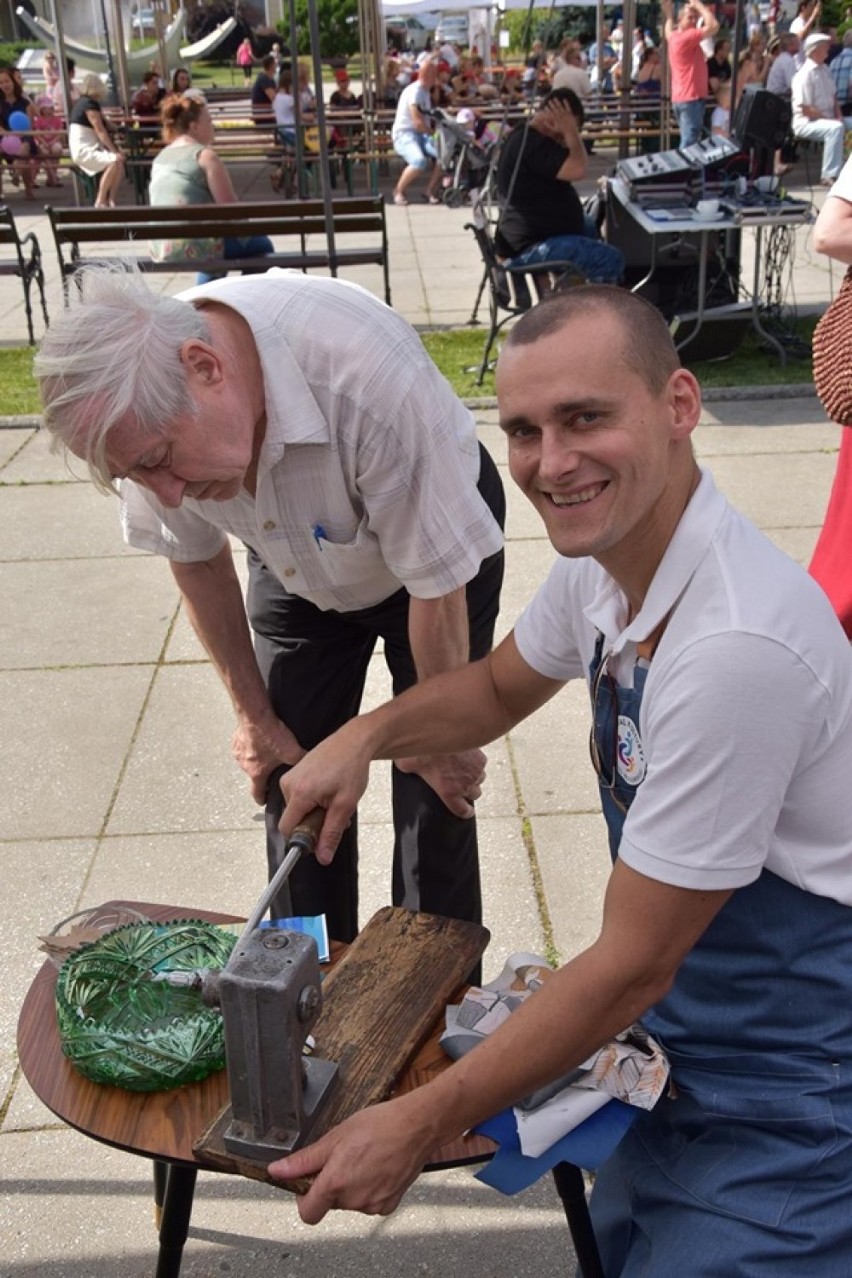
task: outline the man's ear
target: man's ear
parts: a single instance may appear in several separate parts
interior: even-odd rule
[[[189,381],[209,385],[219,383],[223,378],[223,370],[220,358],[214,348],[199,339],[189,339],[181,346],[180,357]]]
[[[688,438],[697,426],[701,416],[701,394],[699,385],[694,375],[688,369],[680,368],[673,373],[670,379],[668,389],[672,411],[672,440],[680,440]]]

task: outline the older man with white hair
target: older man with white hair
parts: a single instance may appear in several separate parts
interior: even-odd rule
[[[830,45],[829,34],[820,32],[808,35],[804,42],[805,62],[792,79],[793,132],[796,138],[807,140],[822,140],[821,184],[830,187],[839,174],[844,160],[844,132],[852,128],[852,119],[846,120],[841,112],[832,74],[825,64]]]
[[[83,300],[52,323],[36,361],[46,428],[87,465],[101,489],[120,488],[125,538],[132,546],[167,558],[190,618],[233,702],[237,725],[232,748],[258,803],[266,803],[269,869],[275,870],[282,852],[280,775],[313,746],[357,712],[374,644],[381,638],[396,692],[426,677],[490,650],[502,576],[502,487],[493,461],[476,440],[474,421],[431,362],[417,335],[403,319],[358,286],[284,271],[218,281],[171,298],[157,295],[134,273],[82,271]],[[393,902],[411,908],[476,921],[481,913],[474,801],[479,795],[485,757],[477,752],[397,760],[393,772]],[[358,831],[353,823],[337,872],[305,857],[289,879],[289,896],[273,906],[277,915],[326,913],[331,936],[350,941],[357,932]],[[249,591],[244,603],[228,537],[248,546]]]

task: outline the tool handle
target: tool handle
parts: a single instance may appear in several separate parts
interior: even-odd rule
[[[323,808],[317,807],[307,814],[291,834],[287,843],[286,854],[281,864],[252,911],[240,937],[240,943],[250,935],[259,925],[272,901],[287,879],[303,853],[313,854],[326,813]]]
[[[316,807],[307,814],[298,825],[294,828],[289,837],[287,847],[288,852],[296,845],[303,852],[314,854],[320,832],[326,816],[326,810],[320,807]]]

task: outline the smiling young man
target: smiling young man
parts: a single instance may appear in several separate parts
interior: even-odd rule
[[[578,1065],[612,1036],[640,1017],[669,1053],[675,1089],[635,1123],[597,1175],[591,1208],[607,1278],[640,1275],[757,1278],[841,1278],[852,1252],[852,1016],[852,793],[852,656],[827,600],[806,574],[733,509],[695,461],[690,438],[701,414],[698,383],[679,363],[664,321],[643,299],[609,288],[587,287],[552,295],[517,322],[500,357],[496,387],[512,476],[539,511],[557,554],[551,573],[507,639],[486,659],[431,681],[349,724],[301,762],[287,778],[288,826],[318,803],[328,809],[318,855],[327,861],[365,783],[370,759],[413,750],[466,749],[505,733],[575,678],[589,681],[593,706],[592,750],[613,859],[600,934],[589,948],[566,964],[491,1037],[426,1087],[355,1116],[319,1141],[269,1169],[280,1178],[317,1174],[299,1209],[313,1223],[333,1207],[391,1212],[433,1148]]]
[[[37,358],[46,428],[88,465],[98,485],[109,492],[119,483],[126,541],[168,559],[190,620],[231,696],[237,720],[232,749],[266,815],[269,869],[274,873],[282,853],[280,774],[311,747],[357,712],[373,648],[380,636],[395,690],[484,654],[491,646],[502,578],[503,491],[495,465],[477,441],[473,419],[434,367],[412,327],[362,288],[285,271],[216,282],[171,298],[154,294],[135,273],[95,270],[82,274],[82,300],[52,324]],[[398,757],[392,772],[394,838],[391,895],[395,904],[475,921],[482,917],[474,802],[480,792],[485,758],[479,750],[450,756]],[[303,858],[272,910],[277,915],[326,913],[330,936],[350,941],[358,932],[358,838],[354,821],[334,866]],[[229,536],[248,547],[248,600],[235,571]]]

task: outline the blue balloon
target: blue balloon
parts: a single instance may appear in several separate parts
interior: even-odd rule
[[[24,111],[15,111],[9,115],[7,127],[13,131],[27,131],[31,129],[31,122],[29,117]]]

